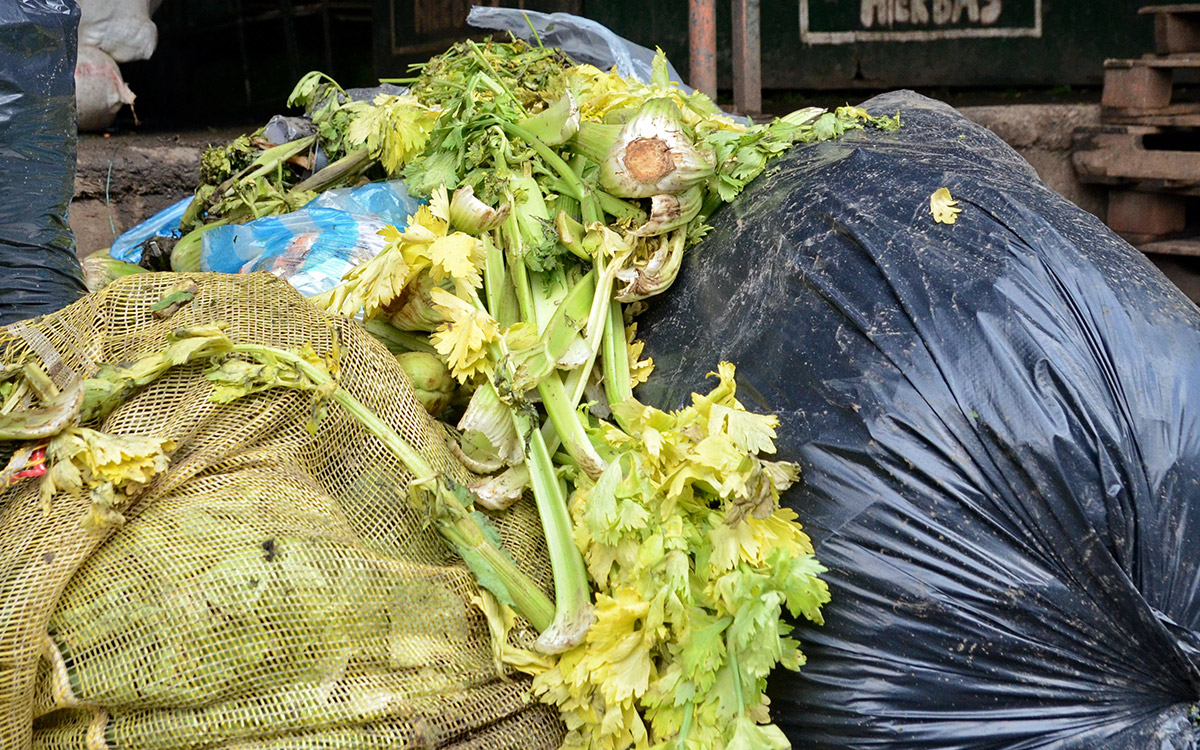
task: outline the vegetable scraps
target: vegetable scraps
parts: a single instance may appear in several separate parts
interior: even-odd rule
[[[957,207],[958,201],[952,198],[948,188],[942,187],[934,191],[930,197],[930,210],[935,223],[942,223],[950,225],[955,223],[963,208]]]
[[[465,43],[428,63],[412,84],[406,123],[437,112],[422,149],[405,148],[404,163],[376,156],[391,174],[398,168],[411,193],[429,197],[404,228],[386,228],[387,247],[380,255],[348,273],[342,284],[313,301],[327,310],[424,338],[462,388],[473,394],[459,420],[457,453],[482,476],[464,503],[499,509],[531,489],[542,519],[554,575],[554,616],[530,652],[501,645],[501,660],[534,676],[534,695],[558,708],[569,730],[565,748],[788,747],[787,740],[770,719],[764,694],[767,675],[777,663],[796,670],[804,661],[787,616],[821,622],[820,606],[830,598],[810,542],[791,511],[778,507],[779,494],[799,478],[798,466],[761,457],[774,453],[775,417],[750,413],[736,398],[733,364],[719,363],[714,391],[672,414],[638,403],[631,389],[653,366],[640,360],[626,308],[669,288],[686,249],[706,234],[708,218],[790,147],[866,127],[894,129],[900,122],[853,108],[803,110],[765,125],[743,125],[724,115],[703,93],[686,93],[670,79],[661,53],[648,84],[568,61],[557,53],[517,43]],[[340,116],[336,84],[310,76],[295,92],[318,120]],[[501,643],[515,612],[533,618],[481,575],[482,604]],[[391,135],[384,133],[373,147],[382,155]]]
[[[778,496],[800,477],[797,465],[773,460],[776,418],[750,412],[736,399],[735,366],[716,362],[715,388],[676,413],[639,404],[632,387],[651,375],[653,363],[641,358],[632,316],[647,299],[670,288],[686,250],[708,232],[707,220],[788,148],[867,128],[896,129],[899,118],[876,117],[859,108],[805,109],[759,126],[729,119],[708,97],[672,82],[660,51],[649,83],[568,61],[560,52],[518,43],[465,41],[420,67],[407,92],[357,102],[321,72],[301,78],[288,102],[306,107],[315,133],[285,145],[266,144],[260,133],[205,155],[205,179],[184,219],[186,235],[172,257],[177,270],[191,270],[205,228],[292,209],[318,191],[368,178],[400,176],[412,195],[429,199],[403,226],[383,229],[387,247],[313,302],[331,313],[356,318],[394,351],[422,353],[401,361],[419,379],[430,410],[440,416],[461,392],[453,450],[481,478],[466,488],[444,480],[410,447],[336,385],[336,363],[316,363],[311,353],[232,349],[211,354],[218,400],[270,387],[304,388],[338,404],[365,424],[416,475],[409,500],[431,510],[439,530],[476,574],[499,661],[533,676],[534,695],[560,710],[570,748],[775,748],[788,742],[770,718],[764,693],[767,675],[778,664],[797,670],[805,661],[787,616],[821,622],[820,606],[830,598],[809,539]],[[550,600],[501,552],[495,528],[480,508],[499,512],[528,490],[537,502],[553,572],[554,600]],[[531,650],[517,649],[505,637],[517,614],[542,633]],[[318,148],[330,164],[313,173]]]

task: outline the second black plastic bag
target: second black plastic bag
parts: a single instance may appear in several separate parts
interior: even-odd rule
[[[678,406],[724,358],[738,365],[739,397],[753,409],[780,413],[779,456],[801,462],[804,482],[783,498],[807,522],[833,591],[825,625],[799,631],[809,661],[800,674],[785,673],[771,686],[772,714],[798,748],[1032,748],[1180,750],[1200,747],[1200,312],[1134,249],[1041,183],[1027,163],[997,138],[941,104],[904,92],[877,97],[864,105],[874,114],[902,113],[899,133],[851,132],[842,140],[794,150],[714,220],[715,229],[687,260],[676,284],[648,313],[641,327],[658,368],[639,396],[660,406]],[[963,209],[953,226],[933,221],[929,196],[945,186]]]
[[[74,74],[79,10],[74,0],[0,0],[0,269],[0,325],[60,309],[85,293],[80,265],[76,257],[74,238],[67,220],[67,210],[73,194],[76,152],[76,128]]]

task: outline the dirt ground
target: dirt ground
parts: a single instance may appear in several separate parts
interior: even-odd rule
[[[243,128],[206,129],[166,134],[121,133],[108,136],[84,134],[79,136],[74,197],[70,208],[69,219],[76,236],[77,250],[80,257],[110,246],[115,237],[164,208],[191,195],[197,183],[200,156],[205,146],[227,142],[255,126]]]

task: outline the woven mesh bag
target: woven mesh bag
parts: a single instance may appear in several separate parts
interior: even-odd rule
[[[88,499],[57,494],[48,513],[38,503],[37,481],[19,482],[0,495],[0,747],[71,750],[426,748],[555,748],[564,733],[554,711],[529,700],[527,680],[498,670],[485,618],[471,602],[479,593],[472,575],[427,522],[405,504],[409,475],[401,463],[334,403],[314,435],[307,428],[312,395],[278,388],[226,404],[212,404],[202,362],[174,369],[134,394],[96,428],[111,434],[168,437],[177,442],[169,467],[122,509],[124,524],[90,532],[79,523],[89,507]],[[163,350],[170,330],[224,321],[233,341],[293,349],[310,343],[323,356],[337,343],[341,351],[339,382],[417,448],[435,467],[462,481],[470,477],[445,446],[443,427],[425,414],[393,356],[354,323],[327,316],[274,276],[194,274],[195,298],[167,320],[156,318],[149,307],[185,277],[171,274],[132,275],[52,315],[0,329],[0,361],[10,363],[35,355],[60,385],[105,363],[127,362]],[[507,549],[526,572],[549,589],[549,568],[535,508],[526,500],[496,519]],[[535,634],[518,627],[513,640],[526,644]]]

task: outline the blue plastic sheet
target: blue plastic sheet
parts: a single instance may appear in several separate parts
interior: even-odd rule
[[[123,233],[115,239],[110,249],[110,257],[129,263],[141,263],[143,251],[143,243],[154,237],[169,237],[177,239],[182,235],[179,228],[181,218],[192,199],[190,196],[160,211],[144,221]]]
[[[226,225],[212,228],[203,234],[201,270],[231,273],[268,271],[286,280],[301,293],[310,296],[322,293],[334,287],[347,271],[379,254],[386,242],[378,233],[386,225],[406,226],[408,217],[422,203],[408,195],[399,181],[368,184],[360,187],[327,191],[294,213],[265,217],[240,225]]]

